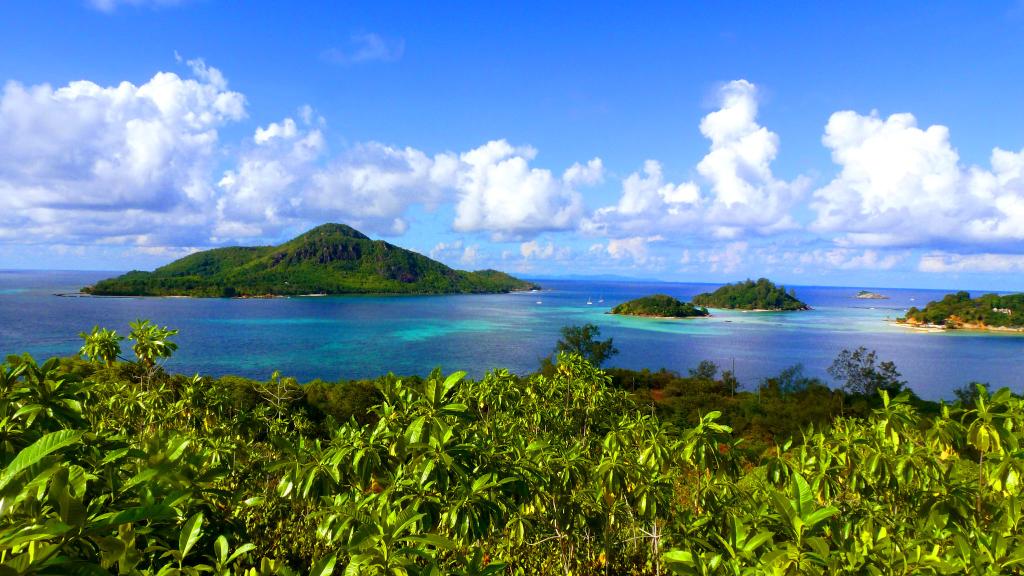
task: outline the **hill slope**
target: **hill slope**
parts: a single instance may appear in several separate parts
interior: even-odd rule
[[[83,289],[87,293],[98,295],[186,296],[215,297],[277,295],[368,293],[387,294],[494,293],[534,288],[533,284],[494,270],[471,272],[456,270],[422,255],[379,240],[373,240],[351,227],[340,224],[324,224],[278,246],[218,248],[190,255],[150,272],[133,271]]]
[[[751,280],[725,285],[713,292],[700,294],[692,299],[693,304],[701,306],[716,308],[750,310],[787,311],[804,310],[810,309],[805,303],[797,299],[791,289],[788,293],[785,288],[776,285],[764,277],[755,282]]]
[[[986,294],[972,299],[968,292],[962,291],[954,294],[948,294],[942,300],[930,302],[922,310],[912,306],[899,321],[913,325],[937,325],[950,328],[999,329],[1024,329],[1024,294],[999,295],[995,294]]]
[[[624,315],[674,318],[682,318],[708,316],[709,314],[706,309],[682,302],[675,298],[664,294],[657,294],[639,298],[617,305],[611,310],[611,314]]]

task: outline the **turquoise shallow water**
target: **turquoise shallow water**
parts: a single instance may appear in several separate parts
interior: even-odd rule
[[[54,293],[72,291],[112,274],[93,272],[32,272],[0,272],[0,355],[27,351],[39,357],[74,353],[81,344],[77,334],[97,324],[126,332],[128,321],[142,317],[180,329],[179,351],[167,365],[169,370],[219,375],[230,373],[265,379],[274,369],[303,380],[367,377],[391,371],[401,374],[424,373],[439,365],[446,371],[466,370],[476,377],[495,367],[506,367],[518,373],[530,372],[551,350],[562,326],[590,322],[600,326],[604,337],[612,336],[620,352],[610,364],[633,368],[668,368],[684,372],[705,358],[735,369],[742,382],[750,385],[795,363],[803,363],[808,374],[826,377],[825,370],[841,349],[862,346],[879,350],[881,358],[894,360],[915,391],[927,398],[950,397],[953,389],[975,379],[1022,392],[1020,373],[1024,336],[999,334],[914,332],[888,323],[906,308],[943,296],[942,291],[880,289],[890,300],[858,300],[852,297],[859,288],[796,287],[798,296],[815,309],[797,313],[749,313],[715,310],[708,319],[660,320],[612,316],[605,313],[616,304],[635,297],[660,292],[686,299],[715,287],[701,284],[621,282],[539,281],[546,288],[538,293],[445,296],[325,297],[258,300],[55,297]]]

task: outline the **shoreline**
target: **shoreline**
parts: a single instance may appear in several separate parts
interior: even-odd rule
[[[801,303],[804,307],[795,309],[773,308],[769,309],[761,308],[750,308],[750,309],[738,307],[728,308],[730,307],[720,307],[694,303],[694,305],[700,306],[710,310],[717,310],[730,312],[747,313],[758,313],[801,312],[814,310],[813,308],[805,303]]]
[[[615,313],[608,311],[603,314],[621,317],[628,317],[649,319],[672,320],[688,320],[708,318],[714,317],[710,313],[706,315],[682,316],[663,316],[640,314],[627,314]]]
[[[885,323],[895,327],[899,327],[911,331],[923,333],[939,333],[946,332],[946,328],[940,325],[924,324],[910,324],[893,320],[885,320]]]
[[[725,310],[743,313],[777,313],[800,312],[809,311],[814,310],[809,306],[805,308],[789,310],[785,309],[759,309],[761,308],[753,309],[729,308],[714,308],[720,310]]]
[[[973,324],[967,324],[953,328],[950,328],[943,325],[922,323],[914,323],[900,322],[893,320],[886,323],[914,331],[925,333],[948,333],[963,332],[986,333],[998,333],[1008,335],[1024,335],[1024,327],[1020,328],[1002,327],[985,326]]]
[[[226,300],[281,299],[319,297],[380,296],[435,296],[472,295],[525,294],[542,290],[530,289],[512,289],[514,290],[491,292],[361,292],[288,294],[270,294],[231,296],[204,296],[172,294],[168,295],[122,294],[93,294],[85,292],[69,292],[53,293],[52,296],[72,298],[78,297],[97,298],[124,298],[167,299]]]

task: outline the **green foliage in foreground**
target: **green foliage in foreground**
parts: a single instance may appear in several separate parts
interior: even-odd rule
[[[1001,296],[994,294],[988,294],[972,299],[968,292],[961,291],[954,294],[948,294],[942,300],[930,302],[922,310],[912,306],[899,321],[914,324],[927,324],[938,325],[953,329],[964,327],[986,328],[990,327],[1007,328],[1024,328],[1024,294],[1016,294]]]
[[[809,308],[805,303],[797,299],[793,291],[786,291],[785,287],[778,286],[764,278],[754,281],[750,280],[726,285],[710,293],[702,293],[693,298],[693,304],[706,307],[730,309],[786,311],[805,310]]]
[[[181,296],[214,297],[358,293],[391,294],[490,293],[535,288],[533,284],[494,270],[471,272],[456,270],[422,255],[382,241],[375,241],[348,226],[337,224],[324,224],[279,246],[221,248],[194,253],[151,272],[134,271],[82,289],[87,293],[112,296]]]
[[[617,305],[611,310],[612,314],[643,316],[680,318],[708,316],[709,314],[706,308],[699,307],[689,303],[684,303],[673,297],[662,294],[657,294],[636,299]]]
[[[362,421],[340,421],[316,408],[310,397],[325,401],[329,388],[316,383],[316,395],[277,375],[266,382],[172,376],[142,362],[105,364],[11,357],[0,368],[0,574],[352,574],[1020,574],[1024,556],[1020,479],[1024,469],[1021,441],[1024,412],[1020,399],[1004,389],[989,395],[980,387],[970,409],[945,407],[931,418],[920,415],[903,394],[892,399],[885,393],[864,418],[835,418],[830,425],[805,429],[795,444],[783,441],[751,459],[717,411],[701,414],[683,427],[663,422],[579,356],[562,354],[552,375],[520,378],[500,369],[477,381],[436,372],[424,380],[382,379],[374,389],[373,408]],[[806,385],[797,373],[773,383],[777,391]],[[690,378],[715,378],[709,366],[697,369]]]

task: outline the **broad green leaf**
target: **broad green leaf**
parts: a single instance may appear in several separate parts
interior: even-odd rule
[[[822,521],[827,519],[839,513],[839,510],[831,506],[819,509],[806,516],[805,522],[810,529]]]
[[[827,543],[823,538],[817,537],[812,537],[805,540],[806,544],[824,561],[829,555],[829,547]]]
[[[801,519],[805,519],[807,514],[813,509],[813,496],[811,488],[803,476],[798,473],[794,473],[791,478],[792,484],[792,494],[793,504],[797,512]]]
[[[429,545],[436,548],[449,549],[454,549],[458,548],[458,543],[451,539],[438,534],[423,534],[425,535],[407,536],[402,541]]]
[[[18,454],[0,474],[0,490],[6,487],[9,483],[18,473],[40,461],[47,456],[63,448],[76,444],[81,437],[81,432],[70,430],[63,430],[47,434],[32,444],[22,450]]]
[[[745,542],[743,546],[743,551],[747,553],[751,553],[767,541],[773,537],[773,533],[769,531],[762,531]]]
[[[238,558],[247,553],[257,548],[255,545],[250,543],[247,543],[240,546],[230,555],[225,563],[229,564],[233,562]]]
[[[130,448],[124,448],[115,450],[108,453],[100,463],[101,465],[105,465],[113,462],[123,457],[129,452]]]
[[[226,563],[229,551],[229,545],[227,539],[224,535],[219,535],[214,543],[214,549],[218,563]]]
[[[668,565],[677,564],[687,566],[693,564],[693,555],[690,551],[678,550],[672,550],[664,554],[662,558]]]
[[[171,443],[169,447],[170,448],[166,455],[167,459],[172,462],[178,460],[183,454],[186,448],[190,445],[191,441],[186,438],[176,438]]]
[[[191,548],[196,544],[202,534],[203,512],[198,512],[189,519],[183,527],[179,536],[179,549],[182,558],[186,557]]]
[[[159,470],[155,468],[148,468],[143,470],[130,479],[123,485],[121,487],[121,492],[126,492],[137,485],[143,484],[149,481],[159,473]]]
[[[449,375],[442,385],[442,398],[446,397],[452,389],[460,380],[466,376],[466,371],[459,371]]]
[[[317,561],[311,568],[309,576],[332,576],[336,562],[336,555],[332,554]]]

